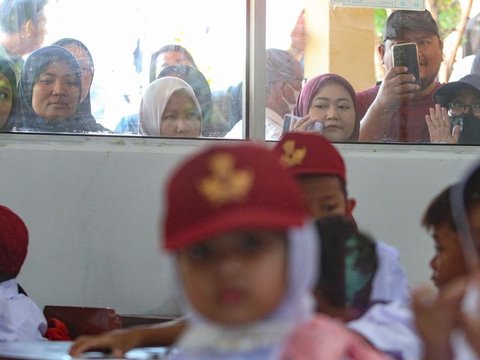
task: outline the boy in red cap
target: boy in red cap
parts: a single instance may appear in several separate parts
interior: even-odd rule
[[[167,209],[164,227],[164,248],[172,253],[181,293],[185,301],[188,316],[187,327],[176,344],[173,359],[361,359],[380,359],[384,356],[375,351],[359,337],[328,317],[315,314],[313,291],[318,270],[318,240],[315,228],[309,220],[298,188],[290,176],[279,164],[276,157],[266,149],[248,143],[237,146],[215,146],[201,152],[184,163],[170,179],[167,189]],[[85,348],[79,340],[70,353],[77,354],[86,348],[109,346],[106,342],[96,343],[91,342]],[[140,345],[153,340],[152,329],[143,329]],[[123,355],[119,348],[112,347],[113,355]],[[131,345],[132,339],[124,339]]]
[[[46,320],[38,306],[28,297],[24,294],[20,293],[16,278],[21,269],[27,254],[28,242],[28,231],[22,219],[6,206],[0,205],[0,342],[5,341],[18,341],[45,340],[43,336],[47,327]]]
[[[274,147],[273,151],[294,178],[301,188],[306,205],[314,218],[319,219],[333,215],[340,215],[351,217],[356,201],[347,195],[347,181],[345,164],[341,155],[327,139],[319,134],[311,133],[292,132],[285,135]],[[375,248],[378,259],[378,266],[376,270],[370,294],[371,308],[356,319],[348,323],[349,327],[361,334],[375,346],[383,351],[394,355],[398,354],[409,359],[417,358],[419,351],[419,342],[413,327],[413,319],[410,309],[405,305],[409,296],[405,272],[399,262],[399,254],[397,249],[382,242],[375,241]]]

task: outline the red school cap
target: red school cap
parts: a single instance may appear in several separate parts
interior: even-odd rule
[[[326,175],[334,175],[339,177],[342,181],[346,183],[346,169],[344,161],[341,155],[331,142],[321,135],[312,133],[291,132],[284,135],[272,150],[277,157],[282,165],[286,167],[289,173],[294,176],[311,174]]]
[[[300,191],[292,178],[279,163],[277,157],[264,147],[246,143],[246,144],[228,146],[222,145],[212,146],[188,159],[171,177],[166,188],[167,195],[166,214],[164,226],[164,247],[168,250],[177,250],[222,234],[237,231],[274,230],[285,230],[290,227],[302,225],[307,216]]]
[[[0,273],[15,276],[19,273],[27,254],[28,242],[28,231],[26,226],[22,219],[6,206],[0,205]]]

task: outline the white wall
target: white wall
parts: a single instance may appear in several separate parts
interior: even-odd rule
[[[5,134],[0,136],[0,203],[7,205],[23,217],[30,231],[30,247],[26,263],[19,279],[30,295],[40,305],[55,304],[114,307],[119,313],[177,312],[172,299],[174,290],[168,258],[159,251],[158,229],[162,208],[162,186],[171,168],[183,157],[209,141],[175,141],[127,138],[19,135]],[[432,242],[420,225],[420,218],[429,200],[448,184],[457,180],[479,153],[475,147],[374,145],[353,144],[338,146],[347,160],[350,195],[359,200],[355,214],[361,228],[381,239],[400,248],[410,280],[414,284],[428,280],[430,274],[427,264],[433,250]]]

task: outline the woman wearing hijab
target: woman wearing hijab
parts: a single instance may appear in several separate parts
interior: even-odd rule
[[[68,50],[76,59],[80,67],[81,75],[82,89],[80,101],[77,111],[77,115],[94,119],[91,110],[90,91],[94,75],[94,67],[93,58],[90,52],[83,42],[79,40],[71,38],[63,38],[53,43],[52,45],[60,46]]]
[[[28,58],[23,68],[20,85],[21,112],[17,130],[22,131],[77,133],[102,132],[106,129],[91,118],[82,117],[77,114],[82,92],[81,79],[81,70],[75,57],[67,50],[58,46],[47,46],[33,52]]]
[[[202,122],[202,110],[200,105],[191,86],[179,78],[167,76],[153,81],[147,88],[142,99],[139,116],[139,130],[141,135],[152,136],[183,137],[188,137],[192,138],[201,136]]]
[[[316,131],[314,123],[321,123],[323,137],[324,136],[332,142],[353,142],[358,141],[360,120],[358,114],[358,110],[357,99],[355,91],[350,83],[344,78],[336,74],[326,73],[315,77],[309,80],[302,89],[294,109],[294,115],[302,118],[293,126],[293,131]]]
[[[0,57],[0,132],[11,132],[15,124],[16,112],[18,95],[17,80],[15,70],[15,65],[8,59]]]
[[[169,76],[177,77],[183,80],[191,86],[198,101],[201,107],[203,120],[202,133],[203,136],[208,136],[212,134],[214,124],[212,124],[212,96],[210,87],[207,80],[201,71],[193,67],[186,65],[172,65],[166,67],[159,73],[158,78]]]

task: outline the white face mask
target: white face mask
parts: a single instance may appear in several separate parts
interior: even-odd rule
[[[295,101],[292,103],[291,103],[283,96],[282,95],[282,100],[285,102],[288,107],[289,110],[288,113],[293,113],[294,108],[297,100],[300,93],[301,92],[296,90],[288,83],[286,83],[288,87],[292,90]]]

